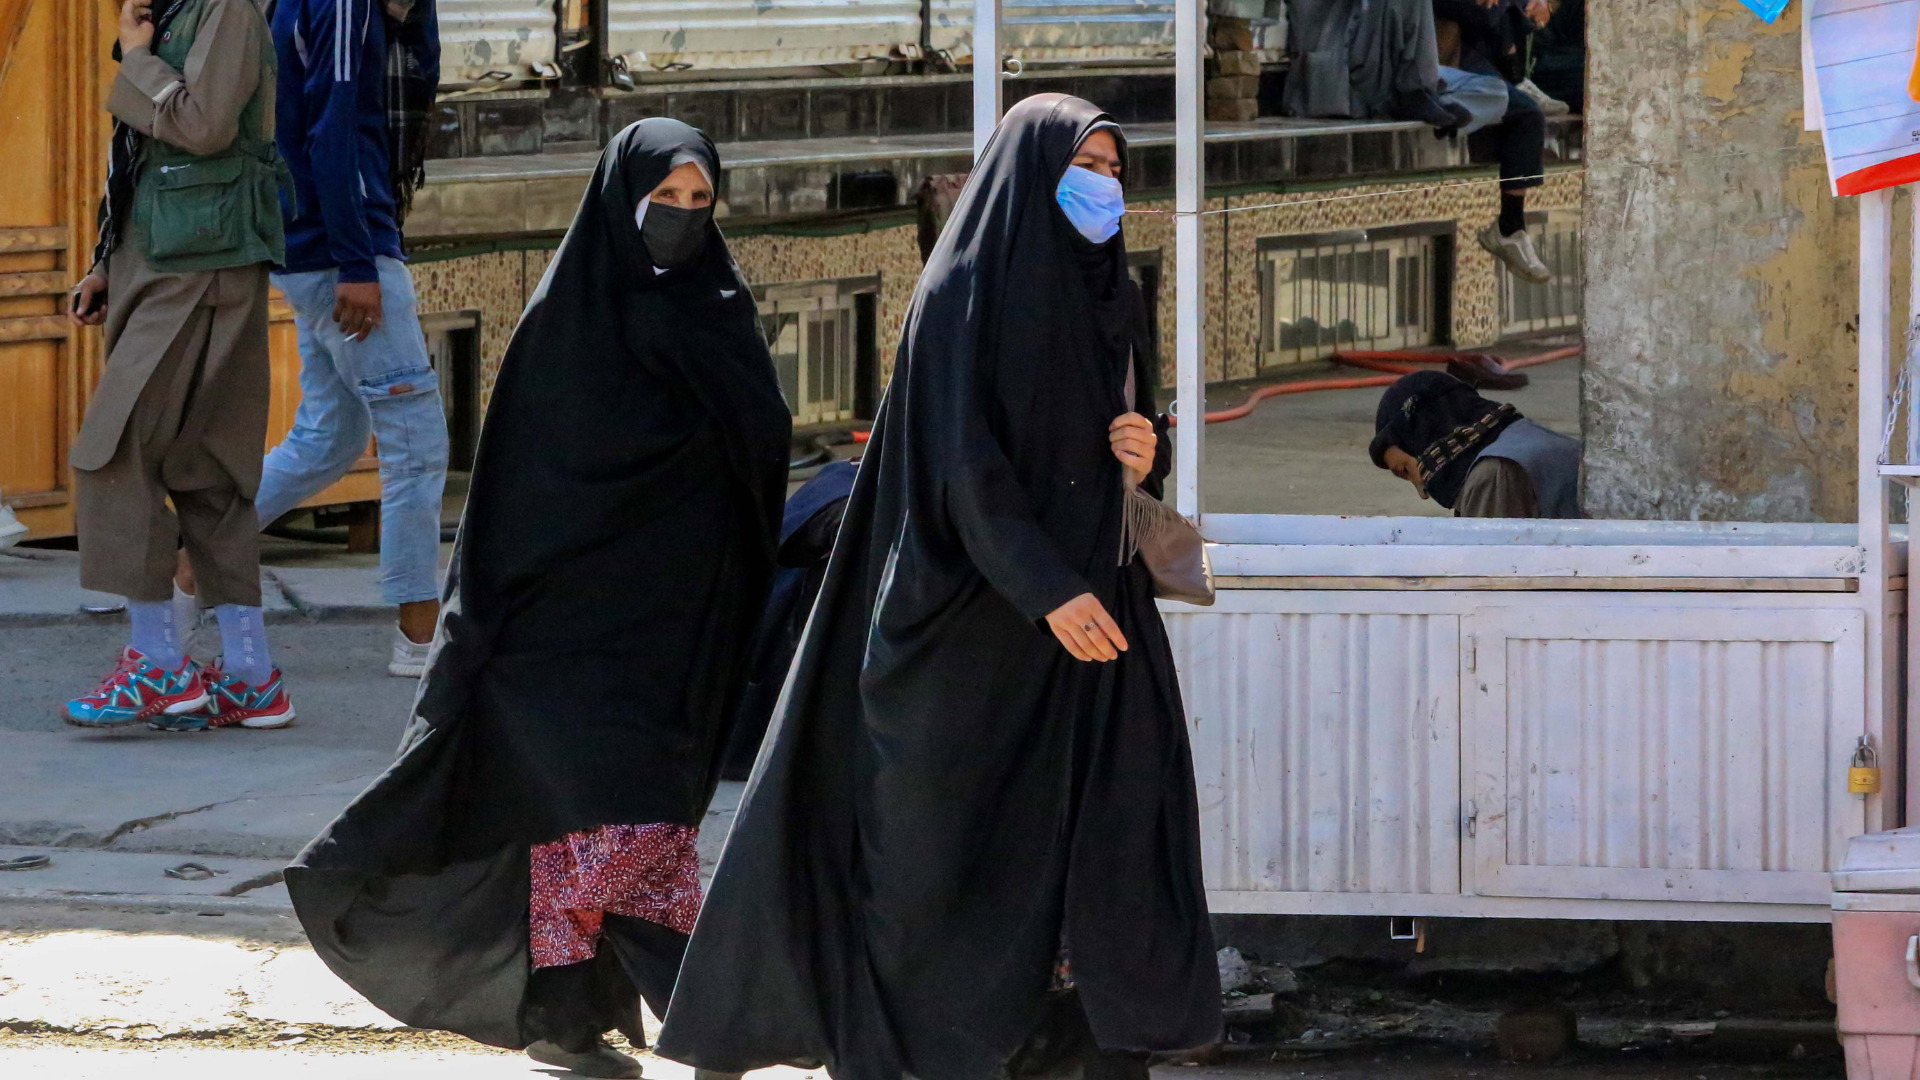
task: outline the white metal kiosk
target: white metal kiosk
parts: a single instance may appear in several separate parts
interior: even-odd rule
[[[1222,594],[1212,609],[1166,605],[1196,756],[1209,898],[1215,912],[1825,922],[1834,870],[1851,835],[1900,825],[1920,785],[1903,786],[1903,717],[1906,635],[1906,540],[1890,529],[1889,482],[1920,467],[1880,464],[1888,410],[1891,192],[1860,196],[1859,522],[1851,524],[1525,521],[1205,514],[1201,476],[1205,425],[1177,426],[1177,503],[1210,540]],[[1203,0],[1177,0],[1176,119],[1177,413],[1202,413]],[[975,67],[976,140],[984,141],[999,113],[1001,70],[983,61]],[[1847,769],[1863,738],[1884,770],[1880,794],[1849,795]],[[975,57],[998,56],[999,0],[978,0]]]

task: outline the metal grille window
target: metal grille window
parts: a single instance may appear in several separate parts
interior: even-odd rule
[[[1579,327],[1583,316],[1583,270],[1579,211],[1552,211],[1528,215],[1528,232],[1532,235],[1538,254],[1554,275],[1550,282],[1535,284],[1515,277],[1501,263],[1498,271],[1499,289],[1498,302],[1503,334],[1509,335]]]
[[[865,397],[863,383],[871,378],[872,322],[878,277],[767,285],[754,290],[782,390],[797,425],[826,424],[856,420]]]
[[[1397,348],[1434,343],[1446,279],[1444,253],[1450,253],[1450,225],[1434,224],[1364,231],[1263,238],[1257,242],[1260,306],[1260,363],[1263,368],[1321,359],[1340,348]]]

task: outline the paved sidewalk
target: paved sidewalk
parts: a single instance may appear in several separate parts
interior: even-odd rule
[[[0,553],[0,860],[36,853],[52,858],[44,870],[0,871],[0,1023],[61,1032],[238,1032],[257,1038],[259,1024],[282,1023],[377,1029],[394,1025],[333,978],[303,941],[278,872],[353,798],[390,765],[418,684],[385,673],[393,617],[367,558],[303,552],[264,570],[271,644],[300,716],[292,727],[275,731],[154,732],[144,726],[89,732],[62,723],[61,703],[97,683],[126,637],[125,614],[87,612],[118,600],[79,589],[75,553],[18,549]],[[709,876],[732,820],[741,784],[724,785],[701,838],[703,867]],[[202,658],[218,650],[217,629],[208,621],[188,649]],[[191,860],[216,872],[201,882],[168,877],[166,871]]]
[[[15,548],[0,551],[0,625],[83,624],[120,619],[124,601],[119,597],[82,589],[78,583],[78,554],[66,551]],[[263,602],[269,622],[296,620],[392,620],[393,608],[382,601],[376,573],[356,567],[267,566],[262,570]]]

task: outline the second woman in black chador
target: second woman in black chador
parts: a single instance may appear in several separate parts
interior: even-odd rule
[[[1123,470],[1155,489],[1166,464],[1143,414],[1150,382],[1134,344],[1139,310],[1118,228],[1124,139],[1107,115],[1077,97],[1032,96],[1011,109],[986,149],[925,269],[909,311],[891,385],[862,463],[820,594],[691,945],[658,1050],[666,1056],[724,1072],[783,1062],[823,1064],[837,1080],[971,1080],[1098,1067],[1144,1075],[1143,1052],[1205,1044],[1219,1033],[1219,987],[1201,876],[1195,784],[1175,669],[1146,568],[1123,553]],[[1104,230],[1068,217],[1068,190],[1091,191],[1108,216]]]

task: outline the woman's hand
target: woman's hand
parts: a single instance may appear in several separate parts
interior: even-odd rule
[[[1115,419],[1110,426],[1110,442],[1114,455],[1126,470],[1130,486],[1137,486],[1150,474],[1155,458],[1157,436],[1150,420],[1138,413],[1128,412]]]
[[[1554,12],[1549,0],[1527,0],[1525,11],[1526,16],[1533,22],[1536,27],[1542,28],[1546,27]]]
[[[1075,659],[1083,661],[1112,661],[1129,648],[1126,639],[1100,601],[1092,593],[1084,593],[1045,616],[1047,623],[1057,638]]]

